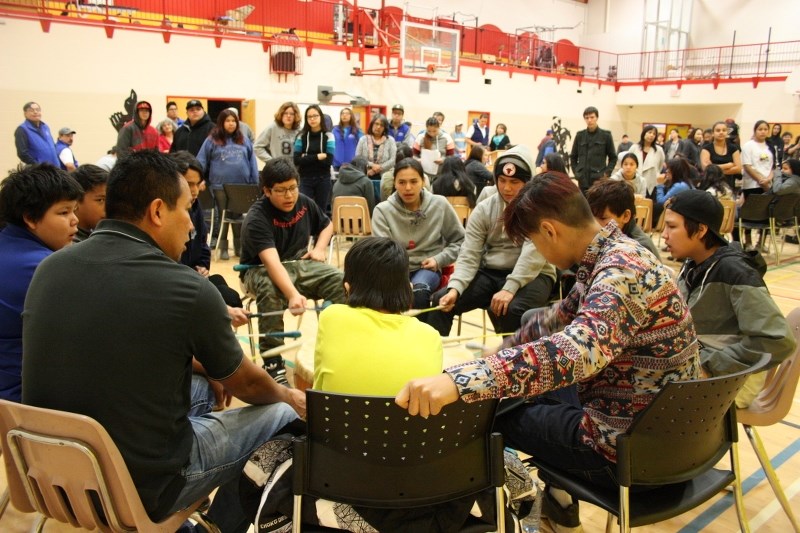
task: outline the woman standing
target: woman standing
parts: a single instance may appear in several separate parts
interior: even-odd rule
[[[216,202],[215,218],[225,207],[224,184],[258,184],[258,167],[252,144],[240,131],[238,116],[227,108],[219,113],[216,126],[200,148],[197,158],[205,171],[205,177]],[[227,237],[228,225],[224,224],[217,236],[212,236],[212,242],[220,238],[221,259],[229,259]],[[240,224],[234,224],[233,231],[234,251],[236,256],[240,255]],[[240,213],[228,213],[228,216],[240,216]],[[214,227],[221,227],[217,220]]]
[[[665,162],[665,155],[663,149],[656,142],[658,133],[657,128],[653,125],[646,125],[642,131],[639,142],[632,145],[629,151],[637,157],[639,171],[645,182],[648,197],[652,197],[654,193],[655,188],[659,181],[661,170]]]
[[[767,139],[767,143],[770,147],[773,154],[774,167],[779,169],[784,158],[784,148],[785,144],[782,135],[782,125],[777,123],[772,125],[771,130],[771,134]]]
[[[490,151],[500,150],[504,150],[508,148],[510,144],[510,140],[506,133],[507,131],[505,124],[501,123],[497,123],[495,134],[492,138],[490,145]]]
[[[455,155],[455,145],[450,136],[441,131],[438,120],[434,117],[429,117],[426,122],[426,127],[425,134],[416,138],[414,142],[412,150],[415,157],[421,158],[426,177],[432,182],[437,174],[439,166],[443,161],[444,157],[448,156]]]
[[[704,171],[711,164],[718,165],[728,179],[728,182],[735,191],[740,190],[741,184],[736,182],[741,180],[742,165],[741,160],[741,154],[739,146],[733,143],[728,140],[728,125],[723,121],[717,121],[712,128],[712,142],[704,144],[701,150],[701,169]]]
[[[395,164],[396,146],[393,138],[388,135],[389,122],[384,115],[376,115],[371,121],[367,130],[367,134],[360,138],[356,147],[355,155],[364,157],[368,160],[367,176],[373,179],[380,179],[384,173],[391,172]]]
[[[332,189],[331,168],[335,146],[333,135],[327,131],[323,119],[323,114],[319,106],[315,104],[307,108],[305,114],[305,123],[295,140],[294,151],[294,162],[298,169],[300,177],[300,192],[306,196],[313,199],[323,212],[328,213]]]
[[[771,146],[766,142],[769,134],[769,124],[763,120],[758,120],[754,126],[754,131],[752,139],[745,143],[742,149],[741,158],[743,169],[742,189],[745,196],[755,193],[759,194],[771,188],[774,169],[774,155]]]
[[[414,293],[413,307],[418,309],[430,307],[430,298],[441,282],[441,269],[455,261],[465,234],[464,229],[453,208],[444,197],[432,194],[423,189],[424,176],[421,164],[413,158],[406,158],[397,163],[394,174],[396,191],[388,199],[375,207],[373,219],[373,232],[376,236],[392,238],[406,247],[409,255],[409,275]]]
[[[174,133],[177,128],[177,124],[168,118],[161,121],[158,125],[157,129],[159,133],[157,148],[160,153],[169,153],[173,142]]]
[[[685,142],[682,143],[681,153],[696,169],[700,169],[700,152],[703,142],[703,128],[693,128],[690,132]]]
[[[294,102],[284,102],[274,115],[274,121],[259,135],[254,144],[254,151],[258,159],[265,162],[274,157],[289,157],[293,155],[295,140],[299,131],[301,122],[299,109]]]
[[[357,145],[363,134],[360,130],[355,116],[350,108],[344,108],[340,113],[340,120],[338,125],[334,126],[332,131],[335,143],[333,163],[334,170],[338,171],[343,164],[348,163],[355,157]]]

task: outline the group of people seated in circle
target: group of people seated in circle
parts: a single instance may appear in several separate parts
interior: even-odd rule
[[[332,302],[319,316],[313,386],[322,390],[390,396],[411,415],[436,416],[445,404],[494,398],[532,398],[501,415],[494,423],[507,445],[567,470],[580,472],[596,484],[615,487],[616,439],[667,382],[718,376],[748,369],[767,351],[774,367],[794,352],[796,342],[783,316],[770,297],[754,258],[720,234],[723,210],[715,192],[725,188],[713,168],[728,176],[736,169],[735,145],[724,144],[733,166],[719,160],[705,169],[709,192],[676,185],[692,174],[684,157],[668,158],[664,177],[639,174],[635,148],[622,158],[621,172],[614,179],[572,180],[560,155],[548,153],[538,168],[528,146],[516,145],[499,154],[490,173],[478,158],[479,172],[455,164],[455,144],[434,116],[409,147],[400,105],[391,121],[375,116],[366,135],[356,140],[354,156],[342,155],[339,176],[353,166],[368,176],[382,176],[391,169],[391,194],[373,207],[374,236],[355,242],[345,256],[343,271],[325,261],[334,226],[327,213],[337,133],[328,134],[319,106],[307,107],[304,127],[289,135],[299,123],[299,109],[287,102],[253,145],[239,129],[235,114],[224,114],[203,140],[192,138],[197,154],[179,148],[169,155],[147,148],[122,153],[110,173],[87,164],[69,172],[46,162],[20,167],[0,184],[0,302],[0,398],[95,417],[109,432],[126,461],[147,512],[157,521],[218,488],[208,514],[225,531],[243,531],[252,520],[238,500],[239,477],[250,455],[277,434],[302,431],[306,396],[288,385],[280,350],[284,313],[303,314],[313,299]],[[210,274],[210,251],[198,195],[209,169],[248,152],[269,156],[259,172],[246,162],[247,180],[256,179],[262,195],[243,216],[239,241],[242,286],[257,299],[263,370],[245,355],[231,327],[250,321],[235,292]],[[503,341],[485,357],[443,369],[442,337],[449,336],[455,315],[483,308]],[[677,279],[634,219],[636,190],[663,199],[664,239],[672,256],[683,263]],[[577,501],[550,483],[543,494],[543,517],[566,528],[580,526]],[[777,182],[774,167],[761,168],[764,125],[756,124],[751,155],[741,158],[747,175],[762,188]],[[473,208],[465,227],[437,188],[439,180],[444,191],[463,190]],[[470,154],[483,152],[490,135],[483,116],[474,126]],[[762,374],[751,377],[736,401],[748,406],[765,382]],[[640,143],[643,161],[663,152],[646,127]],[[455,167],[451,179],[426,171],[426,163]],[[797,181],[796,160],[788,160],[780,185]],[[560,299],[556,290],[566,270],[576,281]],[[700,159],[720,157],[715,139],[700,151]],[[233,395],[250,406],[225,410]],[[203,111],[198,101],[189,101],[197,124]],[[441,161],[424,157],[426,150],[439,152]],[[403,314],[413,308],[426,311],[415,317]]]

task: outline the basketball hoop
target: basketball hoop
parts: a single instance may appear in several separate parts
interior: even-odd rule
[[[436,74],[437,69],[437,65],[433,63],[428,63],[426,69],[428,74],[432,76]]]

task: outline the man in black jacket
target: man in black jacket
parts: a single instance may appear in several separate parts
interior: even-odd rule
[[[598,127],[597,122],[599,115],[597,108],[590,106],[585,109],[583,116],[588,128],[577,132],[570,156],[571,167],[582,191],[588,190],[595,181],[605,175],[610,176],[617,161],[617,155],[611,133]]]
[[[174,135],[174,140],[169,152],[173,153],[182,150],[189,151],[193,156],[197,155],[203,143],[208,136],[215,125],[205,111],[202,103],[198,100],[194,99],[188,101],[186,105],[187,119],[177,130]]]

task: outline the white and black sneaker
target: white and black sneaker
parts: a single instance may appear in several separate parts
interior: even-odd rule
[[[281,355],[263,358],[263,367],[267,372],[278,384],[290,387],[290,385],[286,376],[285,362]]]

